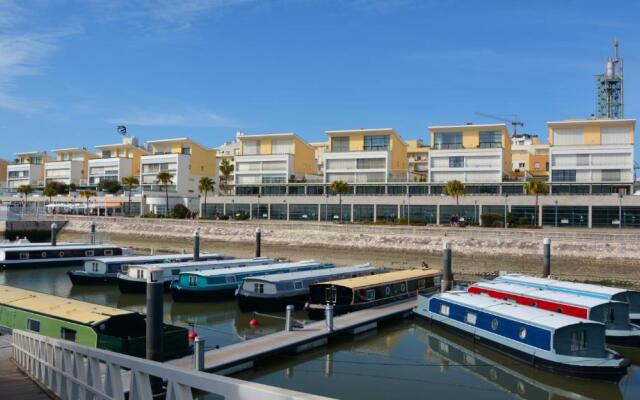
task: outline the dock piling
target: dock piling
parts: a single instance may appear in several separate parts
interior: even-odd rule
[[[194,343],[194,364],[195,362],[194,368],[199,371],[204,371],[204,366],[205,344],[205,340],[200,337],[201,336],[196,336]]]
[[[53,222],[51,225],[51,244],[52,246],[56,246],[57,244],[57,235],[58,227],[57,223]]]
[[[333,332],[334,328],[334,307],[331,303],[326,305],[325,314],[325,318],[326,328],[328,332]]]
[[[95,221],[92,221],[90,227],[90,240],[92,245],[94,245],[96,242],[96,225]]]
[[[294,305],[287,305],[286,307],[286,311],[285,330],[288,331],[292,331],[293,329],[293,319]]]
[[[453,281],[452,264],[452,249],[451,242],[445,241],[443,244],[443,276],[441,288],[441,291],[444,292],[451,290]]]
[[[162,361],[163,357],[163,301],[164,285],[161,279],[162,274],[162,270],[150,270],[147,278],[146,291],[146,306],[147,310],[146,321],[146,355],[146,359],[156,361]],[[162,389],[162,381],[155,379],[151,380],[152,389],[154,393],[159,393]]]
[[[259,227],[257,227],[255,232],[256,238],[256,242],[255,257],[261,257],[261,231]]]
[[[194,231],[193,238],[193,261],[199,261],[200,259],[200,228],[198,228]]]
[[[543,272],[542,273],[543,277],[549,277],[551,274],[551,240],[548,238],[544,238],[543,242],[544,252]]]

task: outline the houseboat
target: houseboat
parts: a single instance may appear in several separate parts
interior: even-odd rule
[[[249,277],[276,274],[325,269],[330,268],[335,268],[334,264],[329,264],[312,261],[300,261],[302,262],[281,263],[240,268],[232,268],[224,270],[215,270],[197,271],[181,273],[178,279],[172,282],[171,291],[174,301],[188,301],[193,302],[218,300],[232,297],[244,279]]]
[[[193,254],[168,254],[166,255],[138,256],[120,257],[99,257],[85,261],[83,270],[68,271],[68,275],[71,281],[75,285],[87,285],[113,283],[117,282],[117,274],[121,271],[121,267],[125,265],[138,265],[164,263],[168,263],[185,262],[193,259]],[[231,259],[231,257],[226,257],[213,253],[204,253],[199,255],[200,261]]]
[[[608,343],[616,345],[631,346],[640,346],[640,327],[629,322],[629,307],[628,303],[597,298],[546,289],[542,289],[506,282],[493,281],[489,282],[479,282],[470,286],[467,292],[481,294],[504,300],[576,317],[604,323],[606,327],[605,334]]]
[[[307,305],[308,314],[311,319],[324,319],[326,305],[331,303],[334,307],[334,316],[387,303],[398,301],[415,296],[420,293],[428,294],[439,290],[441,278],[441,271],[429,269],[411,269],[380,274],[325,282],[310,285],[309,301]]]
[[[58,266],[62,265],[67,266],[81,264],[86,260],[97,257],[112,256],[132,255],[132,250],[109,244],[77,244],[79,245],[50,246],[52,245],[36,246],[14,247],[4,248],[0,249],[0,265],[8,268],[42,266]]]
[[[504,274],[494,280],[501,281],[511,282],[538,288],[548,289],[598,298],[629,303],[629,313],[630,321],[635,324],[640,324],[640,291],[617,288],[591,284],[563,281],[549,278],[543,278],[519,274]]]
[[[7,286],[0,284],[0,329],[9,332],[15,329],[33,332],[53,338],[72,341],[82,345],[113,351],[134,356],[143,357],[145,352],[145,316],[135,312],[124,310]],[[166,359],[182,356],[189,354],[188,329],[164,324],[164,355]]]
[[[309,298],[309,286],[316,283],[356,277],[366,275],[373,275],[386,272],[386,268],[373,267],[368,264],[337,268],[287,273],[249,277],[244,279],[237,293],[237,300],[241,311],[284,311],[287,305],[294,305],[296,309],[302,309]]]
[[[260,257],[259,258],[203,261],[197,261],[174,263],[162,263],[139,265],[123,265],[120,272],[117,276],[117,282],[121,293],[146,293],[147,278],[150,270],[161,270],[164,284],[165,290],[169,290],[171,282],[176,279],[182,272],[211,270],[264,265],[269,265],[275,262],[272,258]]]
[[[530,365],[562,374],[618,382],[625,374],[630,361],[622,358],[619,354],[605,347],[605,324],[577,318],[570,316],[462,291],[454,291],[430,296],[419,296],[415,312],[420,316],[447,327],[459,334],[472,338],[475,343],[485,345]]]

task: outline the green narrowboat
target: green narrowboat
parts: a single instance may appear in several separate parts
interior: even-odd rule
[[[27,331],[58,339],[68,340],[83,345],[140,357],[144,356],[146,327],[144,315],[134,312],[51,295],[4,285],[0,285],[0,329],[9,332],[15,329]],[[164,324],[163,328],[164,332],[163,343],[165,360],[189,354],[188,329]]]

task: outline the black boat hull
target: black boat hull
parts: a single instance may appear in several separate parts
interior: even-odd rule
[[[136,281],[119,278],[118,277],[117,281],[119,289],[121,293],[142,294],[146,294],[146,289],[147,285],[146,281]],[[169,291],[170,286],[170,282],[164,282],[164,292]]]
[[[117,282],[117,274],[109,275],[88,274],[84,271],[68,271],[67,273],[73,285],[96,285],[113,284]]]
[[[183,290],[172,287],[170,289],[174,301],[179,302],[207,302],[225,300],[234,298],[236,288],[230,289],[225,289],[213,291],[201,290]]]
[[[287,305],[294,305],[295,309],[298,310],[302,310],[309,297],[308,293],[302,295],[278,297],[268,298],[270,297],[258,297],[242,295],[242,294],[237,295],[237,299],[240,310],[244,312],[256,311],[261,312],[285,312]]]

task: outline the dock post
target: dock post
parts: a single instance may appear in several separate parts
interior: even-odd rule
[[[257,227],[255,232],[256,238],[256,242],[255,257],[261,257],[261,231],[259,227]]]
[[[146,320],[146,336],[145,351],[146,359],[156,361],[163,361],[163,302],[164,284],[161,279],[162,271],[158,270],[150,270],[147,278],[146,291],[146,295],[147,299],[146,304],[147,311]],[[153,392],[158,393],[162,391],[162,379],[151,377],[151,383]]]
[[[549,277],[551,274],[551,241],[548,237],[543,239],[544,253],[543,271],[542,273],[543,277]]]
[[[52,246],[56,246],[57,244],[57,235],[58,227],[57,223],[53,222],[51,225],[51,244]]]
[[[453,281],[452,264],[452,249],[451,242],[446,241],[443,245],[443,276],[441,288],[441,291],[444,292],[451,290]]]
[[[200,228],[198,228],[194,231],[193,238],[193,261],[199,261],[200,259]]]
[[[91,224],[91,232],[90,236],[91,244],[94,245],[96,241],[96,226],[95,221],[92,221]]]
[[[293,319],[294,305],[288,305],[287,304],[286,309],[285,332],[286,331],[292,331],[293,329]]]
[[[194,352],[195,360],[194,358],[195,363],[194,368],[199,371],[204,371],[204,366],[205,344],[205,340],[200,337],[201,336],[196,336],[194,343]]]
[[[333,332],[334,328],[334,323],[333,319],[334,315],[334,306],[331,304],[327,304],[326,307],[325,312],[325,316],[326,328],[328,332]]]

